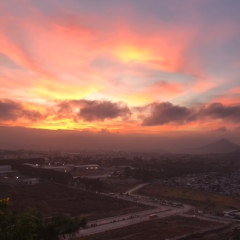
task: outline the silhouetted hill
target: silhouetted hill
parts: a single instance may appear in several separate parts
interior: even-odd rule
[[[233,152],[240,149],[240,146],[237,145],[233,143],[226,139],[222,139],[213,143],[205,145],[197,149],[197,153],[203,154],[212,153],[228,153]]]

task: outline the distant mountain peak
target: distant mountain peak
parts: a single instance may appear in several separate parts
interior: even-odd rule
[[[224,138],[217,141],[203,146],[199,148],[198,149],[199,153],[227,153],[235,151],[240,148],[237,144],[232,143],[232,142],[225,138]]]
[[[219,143],[217,142],[222,143],[228,143],[236,145],[227,139],[226,138],[222,138],[222,139],[216,141],[215,143]]]

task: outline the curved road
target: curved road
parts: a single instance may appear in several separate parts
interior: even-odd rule
[[[171,215],[178,214],[182,214],[190,210],[193,207],[186,205],[182,205],[182,207],[177,207],[166,205],[161,204],[157,201],[153,201],[149,198],[140,195],[136,195],[132,194],[132,193],[148,184],[149,183],[145,183],[137,186],[127,191],[128,195],[109,196],[115,198],[119,198],[128,201],[141,203],[150,206],[154,207],[153,209],[142,211],[132,213],[109,218],[101,219],[94,221],[89,222],[86,229],[81,229],[78,233],[74,235],[74,237],[67,236],[61,239],[72,239],[78,237],[94,234],[106,231],[124,227],[134,224],[151,220],[148,215],[155,214],[157,218],[163,218]]]

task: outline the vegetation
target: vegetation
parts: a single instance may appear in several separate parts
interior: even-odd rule
[[[229,238],[227,239],[230,240],[240,240],[240,228],[239,227],[235,227],[232,231]]]
[[[224,173],[222,174],[230,173],[237,169],[233,161],[224,164],[220,162],[219,163],[217,158],[211,161],[204,161],[204,158],[200,156],[194,156],[195,159],[183,161],[184,160],[175,161],[170,159],[169,161],[158,161],[153,159],[149,161],[145,161],[141,160],[141,159],[137,162],[132,161],[132,167],[126,167],[124,172],[126,177],[129,177],[144,181],[149,181],[159,179],[168,179],[173,177],[182,176],[188,174],[206,173],[213,172]]]
[[[102,191],[104,186],[104,183],[98,179],[89,179],[85,177],[79,177],[75,179],[75,183],[76,181],[79,185],[80,184],[84,185],[86,189],[96,191]]]
[[[141,194],[168,200],[172,200],[177,201],[195,206],[201,209],[209,212],[220,213],[225,210],[236,209],[240,209],[240,204],[239,197],[235,197],[222,195],[214,193],[209,193],[200,191],[168,186],[160,184],[150,184],[137,191]]]
[[[64,184],[68,184],[72,179],[71,173],[63,172],[56,171],[52,169],[36,168],[34,168],[30,166],[24,165],[19,165],[17,169],[19,170],[21,174],[34,177],[37,177],[43,180],[56,182],[59,183]]]
[[[59,215],[54,217],[50,219],[44,219],[42,215],[37,211],[33,209],[28,209],[20,211],[14,211],[10,210],[10,203],[9,198],[5,199],[0,199],[0,239],[3,240],[51,240],[55,240],[59,239],[59,235],[66,234],[73,234],[78,231],[80,227],[85,227],[87,222],[85,218],[76,218],[72,219],[67,217],[63,215]]]
[[[209,238],[205,239],[208,240],[240,240],[240,227],[235,227],[230,231],[225,232],[225,234],[221,235],[223,234],[218,234],[218,236],[216,236],[216,238],[207,239]]]

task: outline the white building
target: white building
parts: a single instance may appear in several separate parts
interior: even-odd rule
[[[38,184],[39,183],[39,179],[37,178],[26,178],[28,179],[24,179],[20,180],[25,184],[30,185]]]
[[[75,171],[88,171],[99,170],[99,165],[97,164],[90,164],[88,165],[75,165]]]
[[[13,171],[10,165],[0,165],[0,177],[10,177],[14,175],[16,171]]]

